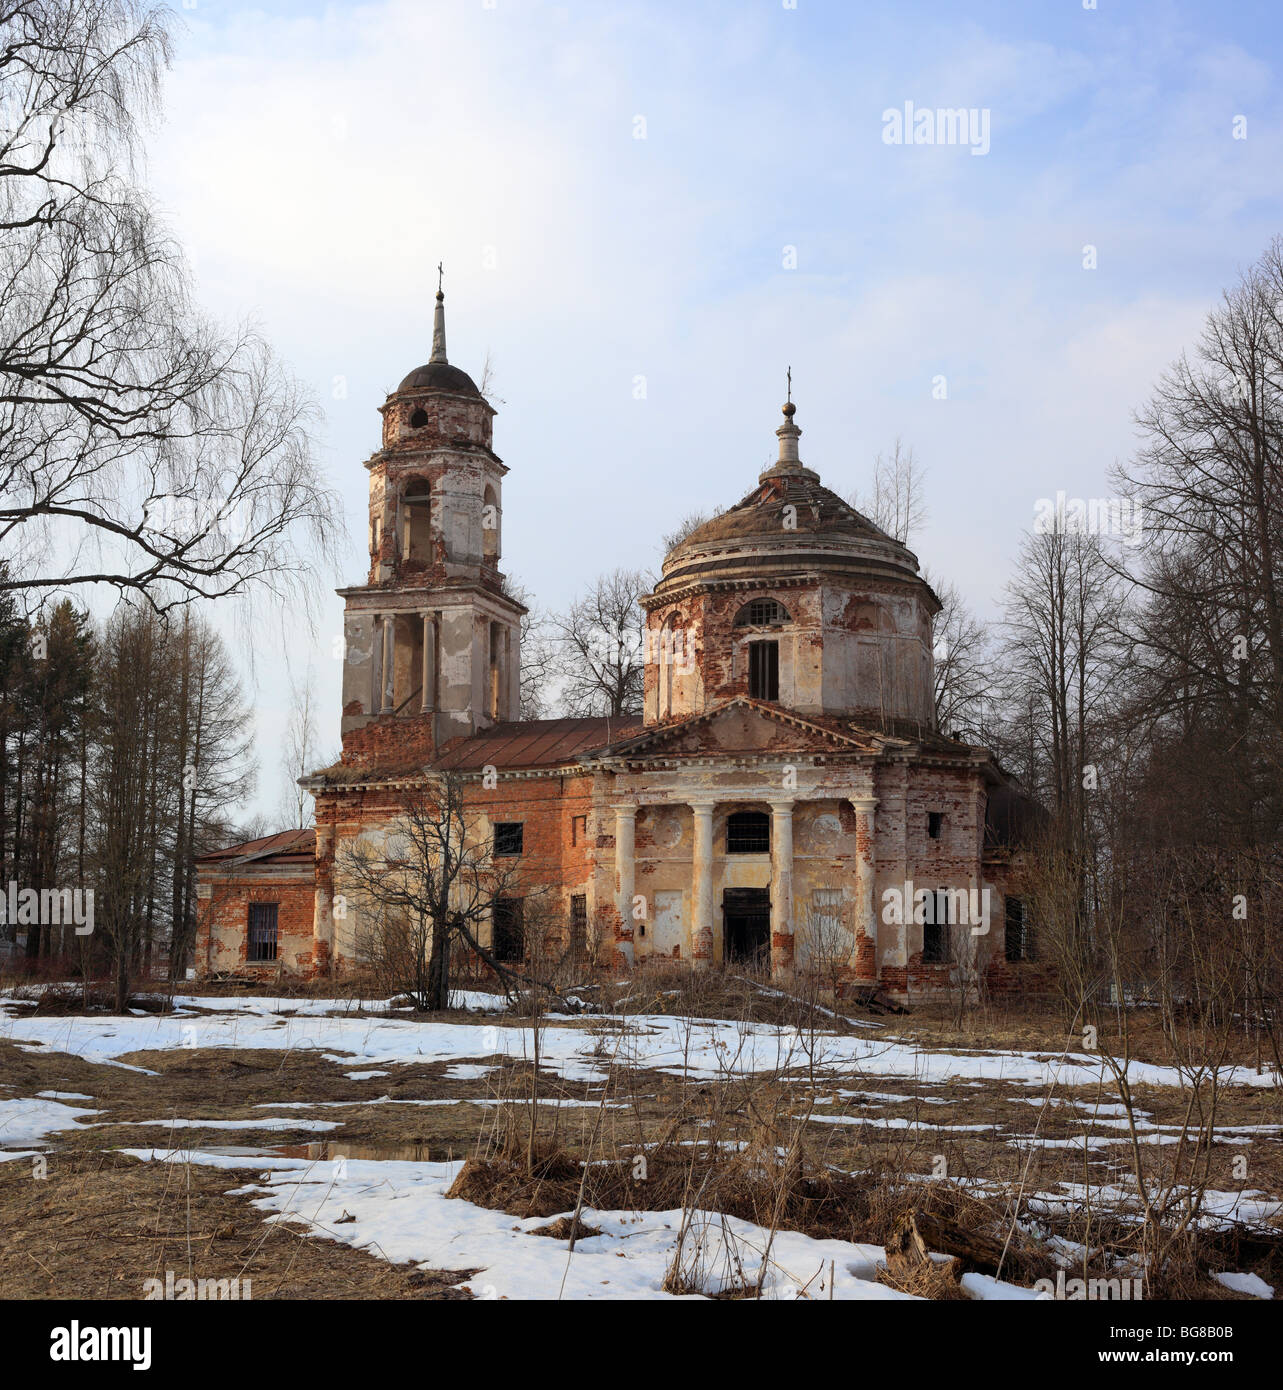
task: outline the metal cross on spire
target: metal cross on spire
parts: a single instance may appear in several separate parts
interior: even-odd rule
[[[787,401],[791,403],[791,364],[787,369],[787,381],[788,385],[787,394]]]
[[[439,284],[434,309],[434,320],[432,350],[429,362],[433,364],[447,363],[444,312],[444,296],[442,287],[443,275],[443,263],[438,263]]]

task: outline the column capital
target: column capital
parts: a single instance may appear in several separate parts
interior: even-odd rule
[[[794,809],[795,803],[795,798],[780,798],[773,799],[768,802],[773,813],[779,815],[791,815]]]
[[[636,803],[616,803],[613,807],[616,818],[634,818],[639,808]]]
[[[688,799],[687,804],[695,814],[705,813],[711,814],[717,803],[716,798],[707,798],[705,799]]]

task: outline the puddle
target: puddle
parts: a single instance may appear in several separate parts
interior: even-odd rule
[[[356,1160],[427,1162],[439,1162],[459,1157],[458,1153],[443,1146],[427,1144],[353,1144],[342,1141],[314,1141],[303,1143],[266,1146],[200,1145],[200,1153],[239,1157],[287,1158],[326,1162],[341,1158]]]

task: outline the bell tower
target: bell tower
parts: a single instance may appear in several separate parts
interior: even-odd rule
[[[438,284],[430,361],[409,373],[382,406],[382,448],[369,459],[368,577],[363,586],[338,590],[346,603],[342,727],[345,759],[389,763],[424,756],[453,738],[518,716],[521,605],[506,593],[501,571],[502,481],[508,470],[491,446],[494,411],[467,373],[447,361],[443,289]]]

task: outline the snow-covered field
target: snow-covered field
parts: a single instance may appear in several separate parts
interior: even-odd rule
[[[901,1041],[848,1035],[804,1033],[766,1024],[644,1015],[593,1020],[600,1032],[572,1026],[577,1020],[550,1018],[541,1042],[541,1062],[568,1081],[602,1081],[613,1060],[697,1079],[809,1067],[838,1076],[866,1073],[936,1083],[968,1079],[999,1081],[1039,1087],[1090,1085],[1110,1076],[1100,1059],[1083,1053],[1003,1052],[931,1052]],[[31,1018],[14,1002],[0,1000],[0,1035],[22,1044],[36,1044],[99,1063],[113,1062],[130,1053],[178,1048],[317,1049],[328,1059],[377,1067],[397,1063],[501,1056],[529,1058],[533,1051],[531,1029],[480,1023],[421,1022],[395,1017],[387,1002],[366,1003],[359,1012],[332,1013],[348,1007],[341,1001],[258,998],[204,999],[177,996],[172,1015]],[[1133,1062],[1128,1072],[1131,1084],[1176,1085],[1181,1080],[1176,1068]],[[1273,1075],[1240,1067],[1223,1074],[1222,1085],[1275,1087]]]
[[[683,1223],[682,1211],[583,1211],[583,1221],[601,1233],[580,1239],[572,1255],[564,1242],[534,1233],[556,1217],[521,1219],[444,1196],[461,1166],[456,1162],[287,1157],[277,1152],[186,1146],[178,1131],[197,1129],[340,1133],[349,1117],[317,1118],[297,1112],[388,1106],[496,1105],[494,1097],[412,1099],[373,1094],[358,1101],[292,1099],[255,1103],[241,1116],[201,1119],[172,1115],[130,1120],[107,1120],[89,1093],[49,1091],[19,1097],[0,1087],[0,1160],[36,1153],[62,1132],[124,1123],[157,1130],[129,1153],[147,1162],[190,1163],[229,1171],[229,1184],[273,1221],[302,1222],[310,1234],[354,1246],[381,1258],[437,1270],[480,1270],[465,1283],[475,1296],[490,1298],[662,1298]],[[1111,1080],[1097,1057],[1029,1051],[933,1051],[887,1035],[803,1033],[773,1025],[657,1016],[550,1018],[540,1041],[540,1063],[564,1081],[592,1086],[619,1064],[697,1081],[787,1071],[827,1089],[810,1119],[821,1124],[974,1135],[1008,1128],[1000,1123],[951,1123],[947,1106],[999,1084],[1039,1090],[1012,1099],[1073,1116],[1108,1133],[1065,1140],[1025,1132],[995,1136],[998,1143],[1097,1148],[1127,1141],[1122,1106],[1088,1103],[1054,1092]],[[354,1081],[374,1081],[403,1063],[447,1063],[447,1081],[481,1083],[507,1059],[531,1059],[532,1030],[500,1021],[419,1022],[384,1001],[354,1007],[342,1001],[179,997],[173,1015],[33,1017],[27,999],[0,997],[0,1036],[26,1052],[64,1055],[157,1077],[126,1056],[186,1049],[314,1051]],[[762,1283],[764,1298],[899,1299],[908,1297],[875,1282],[882,1248],[779,1231],[773,1237],[753,1223],[705,1211],[687,1215],[681,1265],[699,1269],[698,1287],[710,1292]],[[1210,1193],[1209,1218],[1263,1221],[1277,1216],[1280,1205],[1261,1193]],[[1025,1299],[1038,1295],[1009,1283],[968,1275],[963,1288],[975,1299]],[[1074,1204],[1071,1183],[1054,1192],[1029,1192],[1025,1209],[1033,1218]],[[1173,1067],[1132,1064],[1132,1083],[1175,1086],[1181,1078]],[[1153,1145],[1173,1142],[1174,1134],[1143,1111],[1136,1114],[1140,1139]],[[953,1086],[951,1095],[912,1096],[901,1090],[851,1089],[866,1077],[875,1085]],[[1239,1067],[1223,1083],[1248,1090],[1275,1087],[1274,1077]],[[1278,1138],[1279,1124],[1228,1127],[1236,1144]],[[920,1102],[932,1105],[931,1118],[869,1115],[866,1109]],[[1226,1286],[1268,1298],[1268,1287],[1254,1276],[1229,1272]],[[824,1113],[839,1097],[859,1102],[862,1114]],[[501,1001],[473,994],[457,1002],[475,1010]],[[599,1100],[561,1098],[552,1105],[597,1107]]]

